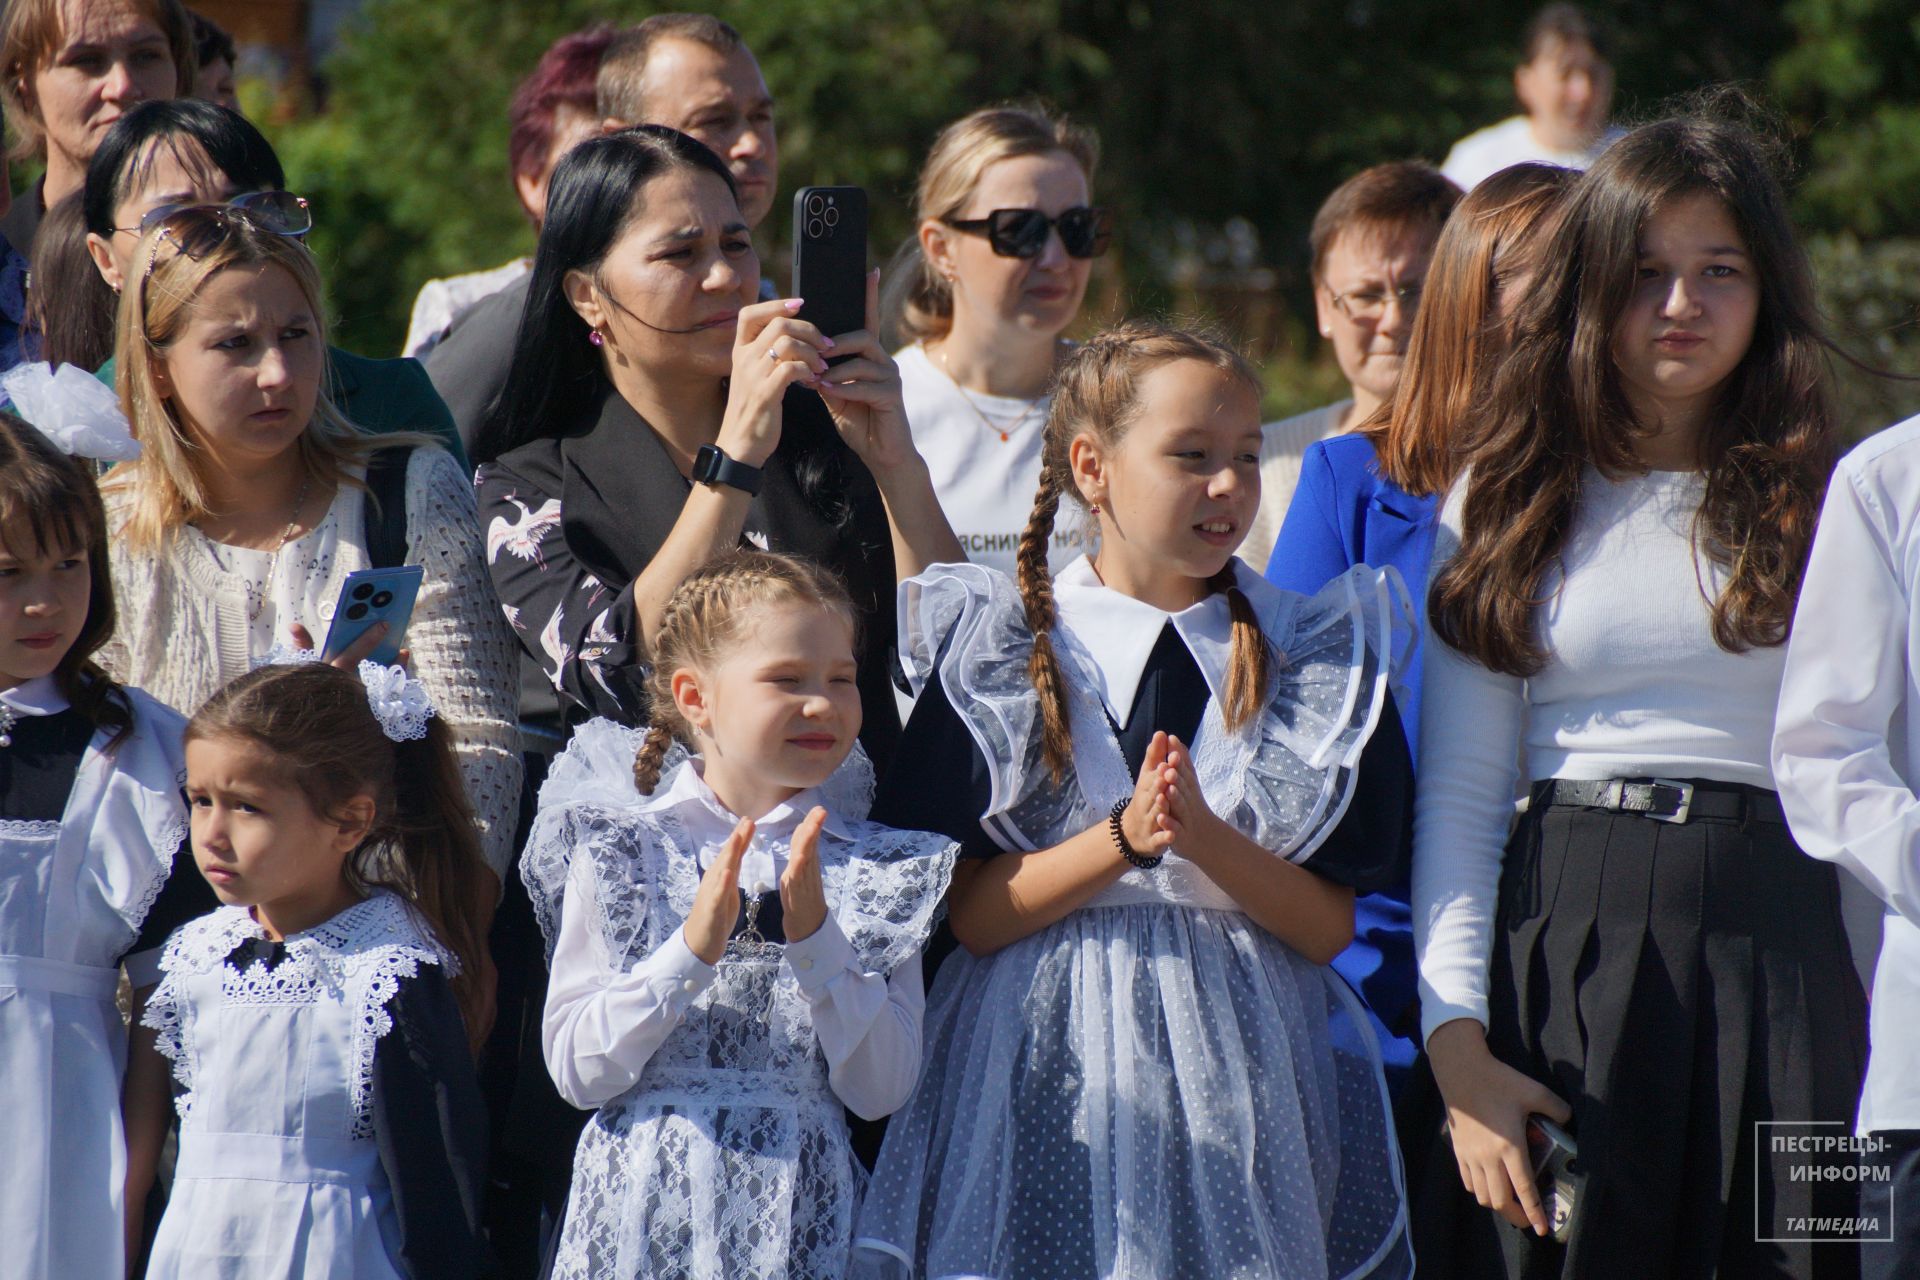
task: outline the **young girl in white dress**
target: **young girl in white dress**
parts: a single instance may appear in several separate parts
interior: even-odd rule
[[[166,922],[205,908],[185,857],[186,809],[180,790],[182,719],[142,693],[113,684],[92,660],[115,626],[104,511],[93,479],[94,463],[66,453],[76,445],[99,460],[101,441],[45,436],[16,416],[0,413],[0,1147],[7,1171],[0,1179],[0,1232],[7,1275],[29,1279],[119,1275],[125,1268],[122,1231],[126,1149],[120,1106],[128,1038],[115,998],[123,964],[138,1004],[153,987]],[[49,428],[79,424],[22,392],[13,401]]]
[[[1408,1275],[1400,1170],[1376,1045],[1355,996],[1327,965],[1352,936],[1354,895],[1387,883],[1406,857],[1411,805],[1407,751],[1388,687],[1411,633],[1395,573],[1357,567],[1311,598],[1273,588],[1232,556],[1259,503],[1259,382],[1242,359],[1212,341],[1150,325],[1128,325],[1093,339],[1063,365],[1049,422],[1041,484],[1014,581],[978,565],[939,566],[903,587],[901,645],[917,704],[875,812],[887,821],[942,830],[963,843],[949,908],[958,943],[929,996],[926,1068],[911,1104],[891,1122],[857,1232],[861,1267],[881,1276],[1148,1280]],[[1091,508],[1101,547],[1048,581],[1044,551],[1063,495]]]
[[[224,906],[178,930],[165,946],[162,981],[144,1011],[177,1083],[181,1123],[176,1173],[147,1274],[155,1280],[475,1278],[486,1261],[478,1220],[486,1148],[485,1113],[468,1043],[484,1034],[483,921],[495,893],[444,725],[404,671],[362,662],[359,674],[309,660],[259,668],[217,692],[186,727],[186,761],[194,856]]]
[[[873,772],[855,740],[861,725],[852,603],[828,572],[793,557],[741,551],[697,573],[675,592],[651,644],[653,726],[643,735],[601,719],[584,724],[547,779],[523,868],[554,949],[544,1028],[545,1057],[563,1098],[598,1111],[581,1136],[554,1275],[599,1280],[682,1276],[719,1280],[839,1280],[847,1274],[854,1216],[866,1179],[850,1147],[844,1108],[873,1119],[902,1105],[919,1073],[923,993],[920,954],[950,877],[956,849],[948,838],[868,822]]]

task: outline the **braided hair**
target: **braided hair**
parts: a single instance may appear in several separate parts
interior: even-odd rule
[[[1069,449],[1074,437],[1088,432],[1107,445],[1116,444],[1131,426],[1138,408],[1140,380],[1151,370],[1181,360],[1197,361],[1257,390],[1258,375],[1238,352],[1210,336],[1145,322],[1128,322],[1095,336],[1072,353],[1059,369],[1043,438],[1041,475],[1035,503],[1017,550],[1017,583],[1033,645],[1028,671],[1042,710],[1042,756],[1056,783],[1063,779],[1071,759],[1071,736],[1066,689],[1052,637],[1057,615],[1047,554],[1062,495],[1086,508],[1088,504],[1070,476]],[[1231,561],[1206,583],[1211,590],[1227,592],[1232,622],[1232,643],[1224,718],[1228,728],[1240,728],[1259,712],[1276,660],[1250,601],[1236,586]]]
[[[721,556],[686,579],[667,601],[653,646],[652,666],[646,682],[651,704],[651,723],[634,764],[634,780],[642,795],[655,791],[667,752],[676,740],[692,746],[692,729],[678,711],[672,692],[672,679],[678,669],[710,665],[739,636],[755,607],[777,602],[797,602],[830,608],[842,613],[857,632],[860,620],[846,587],[834,573],[815,562],[795,556],[744,549]]]

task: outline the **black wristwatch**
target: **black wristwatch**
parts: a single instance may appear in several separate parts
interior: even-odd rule
[[[757,494],[761,488],[763,472],[762,468],[743,463],[732,458],[714,444],[702,444],[697,451],[690,476],[696,482],[709,485],[724,485],[738,489],[751,496]]]

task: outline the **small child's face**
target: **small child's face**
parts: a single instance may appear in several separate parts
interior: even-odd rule
[[[85,550],[66,548],[36,548],[30,529],[0,529],[0,688],[7,688],[51,674],[72,647],[86,621],[91,597],[90,557]]]
[[[1242,541],[1259,504],[1261,431],[1258,396],[1245,384],[1198,360],[1178,360],[1153,368],[1140,379],[1133,421],[1115,444],[1103,444],[1086,433],[1074,439],[1070,454],[1075,480],[1085,498],[1100,507],[1102,573],[1106,574],[1116,558],[1126,560],[1128,580],[1171,574],[1202,581],[1221,571]]]
[[[862,725],[862,707],[857,686],[852,623],[841,611],[813,604],[786,602],[763,609],[707,671],[684,669],[675,677],[675,699],[700,741],[707,780],[724,796],[723,778],[738,779],[747,794],[773,789],[790,794],[822,784],[849,755]]]
[[[305,919],[325,903],[337,901],[344,888],[344,861],[364,837],[375,807],[370,797],[356,798],[341,819],[331,820],[317,813],[305,795],[288,777],[288,763],[250,739],[231,735],[192,738],[185,747],[192,844],[197,866],[223,904],[257,907],[257,915],[289,920]]]

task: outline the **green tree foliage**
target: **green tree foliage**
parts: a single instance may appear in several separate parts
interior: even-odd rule
[[[1260,3],[1250,0],[721,0],[711,7],[746,34],[778,99],[784,184],[859,183],[872,192],[876,258],[906,235],[915,169],[939,125],[984,102],[1039,96],[1097,126],[1104,142],[1099,197],[1119,210],[1121,236],[1095,281],[1106,310],[1193,307],[1214,311],[1254,339],[1275,367],[1274,406],[1293,406],[1323,394],[1323,357],[1309,337],[1304,233],[1314,210],[1331,187],[1365,164],[1413,155],[1439,160],[1455,138],[1514,112],[1510,77],[1532,0],[1423,0]],[[369,0],[326,69],[325,109],[272,130],[296,185],[316,202],[314,245],[329,273],[344,344],[373,353],[396,350],[414,291],[428,277],[487,267],[531,249],[532,237],[506,178],[506,101],[551,39],[602,17],[628,24],[663,6],[592,0]],[[1811,228],[1865,238],[1816,245],[1842,335],[1870,357],[1920,369],[1888,322],[1912,316],[1909,251],[1873,238],[1920,235],[1920,22],[1910,0],[1673,0],[1596,5],[1614,32],[1618,118],[1648,117],[1664,98],[1714,80],[1765,84],[1790,111],[1809,163],[1797,206]],[[786,233],[783,204],[757,238],[776,275]],[[1856,416],[1885,412],[1849,393]]]

